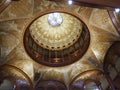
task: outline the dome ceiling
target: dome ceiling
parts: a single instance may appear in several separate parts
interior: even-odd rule
[[[41,47],[51,50],[61,50],[67,48],[76,42],[80,36],[80,35],[82,31],[82,25],[81,21],[74,16],[71,15],[66,13],[57,13],[61,15],[59,16],[60,15],[56,16],[51,16],[55,14],[53,13],[49,13],[51,14],[47,14],[40,17],[31,24],[30,29],[30,33],[35,42],[41,46]],[[60,20],[61,21],[62,21],[60,25],[59,26],[55,26],[51,25],[53,23],[54,25],[54,22],[50,22],[51,18],[52,20],[56,19],[56,24],[58,19],[58,24]]]
[[[40,78],[37,80],[57,80],[63,83],[68,86],[77,77],[82,73],[87,71],[87,75],[82,75],[82,80],[95,75],[96,73],[95,70],[99,70],[102,71],[102,67],[106,53],[108,49],[114,41],[120,41],[120,37],[112,22],[108,13],[106,9],[93,8],[76,5],[68,5],[63,3],[46,0],[19,0],[21,1],[11,3],[0,15],[0,33],[5,33],[5,35],[1,36],[6,45],[0,46],[1,51],[0,56],[3,56],[5,63],[18,68],[27,74],[33,84],[37,84],[34,80],[34,76],[36,72],[40,74]],[[56,21],[52,23],[50,18],[49,20],[50,13],[55,12],[60,13],[59,19],[53,21]],[[8,44],[11,43],[11,39],[15,41],[14,44]],[[94,73],[90,73],[89,70],[93,70]],[[65,43],[59,43],[64,41],[65,39]],[[12,47],[10,48],[4,46],[6,46]],[[7,55],[3,55],[7,52]],[[73,22],[75,24],[70,24]],[[10,71],[13,73],[15,71]],[[61,67],[54,67],[59,66]],[[4,40],[5,37],[5,42]],[[1,63],[2,65],[2,60]]]
[[[24,36],[24,43],[25,49],[30,57],[34,60],[41,64],[49,66],[62,66],[70,64],[80,59],[82,56],[86,51],[89,45],[90,37],[90,35],[87,27],[80,19],[77,15],[69,13],[70,12],[59,10],[61,11],[57,12],[53,10],[54,11],[42,13],[44,14],[42,15],[36,16],[30,23],[26,29]]]

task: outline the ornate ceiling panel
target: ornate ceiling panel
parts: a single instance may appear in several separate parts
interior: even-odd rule
[[[15,44],[17,47],[13,50],[12,50],[6,58],[9,62],[6,63],[9,64],[19,68],[25,72],[27,72],[26,74],[31,78],[29,79],[33,80],[34,76],[31,71],[33,68],[35,73],[36,72],[40,73],[40,79],[45,80],[49,80],[51,79],[60,81],[66,84],[67,85],[69,85],[72,80],[78,75],[83,72],[89,70],[97,69],[101,70],[102,68],[100,67],[103,63],[105,55],[108,49],[114,41],[119,41],[120,36],[119,35],[111,21],[107,11],[106,9],[100,9],[85,7],[77,5],[69,5],[57,2],[54,2],[46,0],[35,0],[34,10],[31,6],[28,5],[31,5],[30,2],[26,1],[27,5],[23,3],[23,5],[28,8],[24,10],[25,13],[21,14],[23,9],[18,10],[18,11],[13,9],[14,5],[13,8],[8,7],[1,15],[0,13],[0,22],[1,20],[0,27],[0,33],[1,35],[4,31],[5,32],[9,33],[9,35],[14,35],[9,37],[10,38],[9,40],[8,36],[1,36],[2,38],[8,38],[4,42],[2,40],[2,43],[6,43],[7,45],[3,45],[6,46],[13,45],[13,46],[10,46],[12,48]],[[89,30],[90,34],[90,42],[89,46],[87,50],[82,57],[77,58],[77,60],[79,60],[66,66],[58,67],[52,67],[44,65],[34,62],[33,58],[29,58],[29,56],[24,48],[23,42],[23,38],[27,28],[35,18],[36,21],[32,22],[34,24],[38,20],[41,18],[37,19],[42,13],[42,18],[49,16],[47,14],[43,15],[43,13],[49,11],[56,10],[62,10],[66,12],[67,11],[76,15],[81,19]],[[44,25],[45,22],[45,26],[41,26],[37,25],[32,29],[31,28],[32,33],[27,33],[27,35],[36,35],[33,40],[36,44],[36,45],[40,45],[38,44],[36,39],[39,39],[37,35],[39,31],[34,29],[35,28],[46,28],[46,25],[50,28],[56,28],[58,27],[53,27],[48,24],[49,23],[46,24],[45,21],[41,21],[44,22],[40,25]],[[43,35],[41,36],[48,35],[49,36],[46,38],[51,39],[49,37],[53,37],[49,34],[49,29],[47,29],[48,31],[47,32],[43,31],[44,33],[45,34],[41,34],[41,29],[40,30],[40,34]],[[42,51],[41,55],[42,55],[47,59],[43,59],[49,61],[48,59],[49,55],[48,52],[44,51],[45,55]],[[82,78],[86,78],[88,76],[94,76],[95,73],[88,73],[88,75],[83,75]],[[76,17],[74,20],[69,19],[72,22],[76,22],[77,19],[77,21],[76,25],[79,24],[81,25],[81,22],[79,22]],[[71,25],[68,27],[72,28],[70,33],[72,33],[74,27],[75,26]],[[74,17],[67,15],[66,14],[67,13],[62,13],[61,15],[65,14],[65,16],[74,18]],[[75,58],[78,54],[80,53],[79,52],[73,54]],[[8,11],[11,12],[10,17],[6,10],[9,9]],[[20,2],[16,3],[20,7],[22,7]],[[34,54],[35,56],[33,57],[38,58],[38,54]],[[78,28],[82,28],[85,25],[81,26],[76,27]],[[20,42],[18,46],[17,45],[19,43],[16,43],[17,39]],[[44,50],[49,49],[47,48],[43,48],[43,46],[41,46]],[[68,52],[64,51],[64,52],[66,57],[67,53]],[[2,21],[4,20],[8,20],[8,19],[12,21]],[[77,31],[80,34],[79,37],[81,36],[81,32]],[[59,39],[59,37],[54,37],[55,39]],[[34,12],[34,14],[31,13],[32,9]],[[22,17],[22,20],[13,20],[16,19],[21,19]],[[27,16],[32,15],[32,17],[27,18],[29,17]],[[57,31],[54,30],[54,31],[57,35]],[[68,60],[68,57],[63,60]],[[76,33],[72,34],[76,36]],[[8,49],[4,52],[6,52],[10,49]],[[76,41],[79,40],[77,37]],[[71,23],[67,22],[65,22],[69,24]],[[16,31],[13,33],[14,29]],[[54,58],[55,56],[57,54],[54,54]],[[12,41],[14,44],[11,44]],[[18,14],[14,14],[14,12],[16,13]],[[35,82],[33,81],[33,83],[37,83]],[[13,39],[15,36],[14,41]],[[23,0],[21,0],[22,3]],[[84,43],[83,46],[85,46]],[[29,8],[30,10],[27,9]],[[26,19],[24,18],[27,17]],[[47,23],[47,18],[46,21]],[[72,48],[71,51],[73,50]],[[1,52],[0,55],[1,57]],[[29,66],[30,63],[30,68]],[[31,74],[30,76],[28,75]]]
[[[31,24],[30,29],[30,33],[35,42],[41,46],[41,47],[51,50],[62,50],[66,48],[67,48],[72,45],[77,41],[81,34],[82,30],[82,24],[80,20],[75,17],[71,15],[66,13],[62,13],[58,12],[59,15],[60,13],[61,18],[58,17],[60,16],[55,16],[54,14],[56,13],[51,13],[44,15],[40,17]],[[58,20],[62,19],[62,23],[58,26],[54,26],[50,24],[50,19],[52,19],[52,20],[56,19],[56,24]],[[51,17],[48,15],[52,15],[52,17]]]
[[[118,32],[116,30],[113,24],[112,23],[110,18],[108,12],[105,10],[104,9],[94,9],[91,15],[91,17],[90,17],[90,24],[93,25],[94,27],[97,27],[99,28],[102,29],[108,32],[119,36]],[[100,12],[102,11],[103,13]],[[99,16],[100,15],[100,16]],[[99,16],[99,17],[98,16]]]
[[[24,41],[25,49],[30,57],[39,63],[50,66],[62,66],[70,64],[80,59],[87,49],[89,45],[90,35],[87,26],[81,20],[78,16],[78,15],[72,12],[61,10],[57,11],[57,14],[59,14],[62,20],[61,24],[59,25],[53,25],[53,23],[50,23],[49,20],[51,19],[50,15],[56,14],[56,11],[57,10],[52,10],[41,14],[40,15],[35,17],[35,19],[33,19],[27,27],[24,36]],[[52,18],[57,20],[59,17],[54,15]],[[55,13],[51,13],[51,12],[55,12]],[[57,23],[56,20],[55,22]]]
[[[34,2],[33,4],[34,0],[28,0],[30,1],[24,0],[20,0],[16,2],[12,2],[0,15],[0,21],[8,20],[19,19],[28,18],[32,16],[33,12]]]

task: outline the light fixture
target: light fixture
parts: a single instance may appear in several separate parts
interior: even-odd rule
[[[93,90],[100,90],[97,88],[95,89]]]
[[[70,5],[74,2],[72,0],[68,0],[68,4]]]
[[[115,11],[117,13],[119,13],[120,12],[120,8],[116,8]]]
[[[59,26],[61,25],[63,20],[61,14],[57,12],[53,12],[55,13],[50,13],[48,16],[48,21],[49,25],[54,26],[52,27]]]
[[[84,90],[100,90],[97,85],[93,82],[92,82],[88,83],[88,84],[84,86]]]

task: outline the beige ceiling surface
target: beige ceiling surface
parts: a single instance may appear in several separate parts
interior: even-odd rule
[[[5,9],[0,15],[0,21],[8,20],[17,19],[21,19],[31,17],[33,13],[34,1],[35,0],[21,0],[17,2],[13,2],[8,6],[9,7]]]
[[[0,5],[3,1],[5,0],[0,0]]]
[[[58,80],[63,82],[67,85],[71,82],[73,78],[74,78],[79,74],[85,71],[95,69],[102,70],[102,66],[105,54],[108,49],[114,41],[118,41],[120,37],[112,23],[109,16],[107,12],[107,10],[103,9],[92,8],[74,5],[66,5],[61,3],[57,3],[44,0],[35,0],[34,5],[34,11],[33,9],[34,15],[33,13],[31,18],[30,16],[32,12],[32,7],[27,6],[28,9],[29,7],[29,10],[25,10],[24,12],[20,11],[16,11],[18,10],[10,8],[15,6],[12,3],[11,6],[7,8],[8,12],[7,11],[0,14],[0,41],[0,48],[1,52],[0,56],[6,59],[3,59],[5,60],[0,62],[8,61],[7,64],[13,65],[21,69],[22,70],[33,80],[34,76],[34,72],[40,72],[41,74],[40,78],[43,79],[47,80],[49,79]],[[78,61],[70,65],[69,65],[62,67],[48,67],[37,63],[30,59],[26,52],[25,52],[23,44],[23,35],[27,24],[31,22],[32,17],[34,17],[39,14],[46,11],[50,10],[52,9],[60,9],[69,11],[78,15],[81,19],[87,26],[89,30],[90,34],[90,44],[88,49],[82,58]],[[11,14],[16,13],[18,14],[15,17],[15,18],[8,16],[9,12],[9,10]],[[27,4],[31,3],[24,0],[19,1],[21,2],[16,2],[20,8],[21,4],[18,3],[24,3],[26,3],[22,1],[26,1]],[[88,74],[89,77],[95,73],[91,74]],[[26,17],[28,18],[23,18],[22,14]],[[81,77],[86,79],[86,76]],[[23,4],[24,6],[22,7],[27,7],[25,6],[27,5]],[[9,19],[11,20],[7,21],[5,21]],[[2,54],[7,53],[4,55]],[[30,13],[29,15],[27,14]],[[18,20],[13,20],[16,19]]]

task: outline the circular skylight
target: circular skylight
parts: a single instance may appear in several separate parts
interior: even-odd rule
[[[52,26],[60,26],[61,25],[63,20],[61,14],[56,12],[54,13],[50,13],[48,16],[48,23]]]

